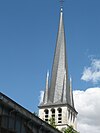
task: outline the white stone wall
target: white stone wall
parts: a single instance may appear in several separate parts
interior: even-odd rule
[[[43,120],[45,120],[45,109],[48,109],[49,113],[48,114],[48,121],[51,117],[52,119],[52,114],[51,109],[55,109],[55,123],[56,127],[60,130],[63,128],[67,128],[67,125],[72,126],[74,126],[72,127],[76,130],[77,129],[76,116],[75,112],[70,109],[66,106],[60,106],[56,107],[51,107],[53,108],[50,107],[42,109],[39,109],[39,117]],[[61,108],[62,110],[62,122],[60,123],[58,123],[58,108]],[[74,118],[75,115],[75,120]],[[70,110],[70,114],[69,112]]]

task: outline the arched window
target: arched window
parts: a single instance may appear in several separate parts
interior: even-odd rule
[[[51,116],[55,123],[55,109],[52,108],[51,111]]]
[[[49,110],[47,109],[44,110],[45,116],[44,120],[47,122],[48,122]]]
[[[55,119],[55,109],[51,109],[53,119],[54,117]]]
[[[58,108],[58,123],[62,123],[62,109],[60,108]]]

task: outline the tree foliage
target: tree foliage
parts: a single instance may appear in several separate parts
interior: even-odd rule
[[[55,121],[54,117],[51,117],[49,120],[49,124],[55,128],[56,128]]]
[[[70,126],[64,130],[64,133],[76,133],[78,132],[74,130],[72,126]]]

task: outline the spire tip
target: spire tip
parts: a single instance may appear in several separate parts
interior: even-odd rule
[[[61,12],[63,12],[63,8],[61,6]]]

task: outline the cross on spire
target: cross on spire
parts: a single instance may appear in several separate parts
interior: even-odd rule
[[[63,6],[64,0],[60,0],[60,7],[63,8]]]

